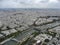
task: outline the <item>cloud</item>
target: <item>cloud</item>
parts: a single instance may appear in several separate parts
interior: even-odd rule
[[[0,3],[0,8],[18,8],[23,7],[25,6],[20,3],[21,1],[17,0],[19,1],[13,0],[2,0]]]
[[[60,1],[56,0],[0,0],[0,8],[60,8],[60,4],[59,6],[60,2]]]
[[[50,3],[58,3],[58,0],[49,0]]]

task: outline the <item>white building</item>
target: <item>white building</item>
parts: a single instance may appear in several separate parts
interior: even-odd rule
[[[16,32],[18,32],[14,29],[9,30],[2,31],[0,32],[6,35],[6,36]]]
[[[40,18],[36,21],[36,25],[37,25],[41,24],[46,23],[54,21],[52,19]]]
[[[60,33],[60,26],[59,26],[57,27],[56,27],[47,31],[51,32]]]
[[[47,39],[51,40],[52,38],[53,37],[47,34],[41,34],[37,36],[33,39],[35,40],[39,41],[37,40],[44,41],[46,39]]]
[[[1,33],[0,35],[0,38],[4,37]]]

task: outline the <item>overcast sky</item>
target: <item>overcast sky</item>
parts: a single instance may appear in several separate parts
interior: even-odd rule
[[[0,0],[0,8],[60,8],[60,0]]]

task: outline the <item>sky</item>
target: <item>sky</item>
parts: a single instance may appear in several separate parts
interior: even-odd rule
[[[0,8],[60,8],[60,0],[0,0]]]

